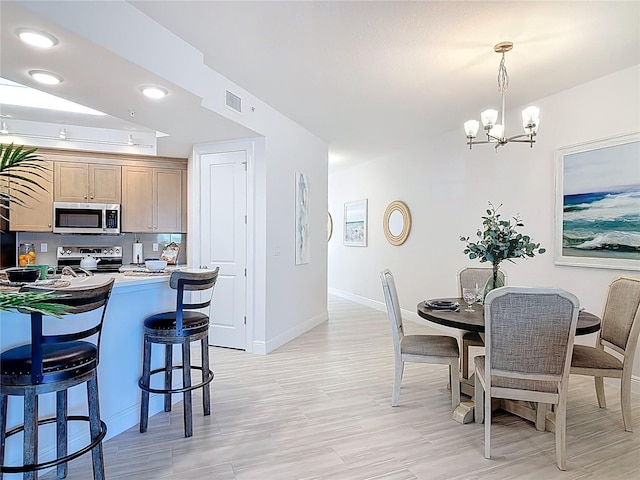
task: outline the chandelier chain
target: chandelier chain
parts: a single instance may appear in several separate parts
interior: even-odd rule
[[[508,89],[509,79],[506,68],[505,63],[505,54],[503,51],[498,73],[497,81],[498,83],[498,92],[502,94]]]

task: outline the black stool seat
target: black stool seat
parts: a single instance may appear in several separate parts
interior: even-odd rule
[[[84,313],[100,309],[102,313],[83,318],[83,328],[56,334],[43,334],[43,313],[31,311],[31,343],[11,348],[0,354],[0,467],[0,480],[4,473],[22,473],[25,480],[37,479],[37,471],[56,466],[58,478],[66,478],[68,462],[88,452],[92,453],[94,480],[105,479],[102,443],[108,427],[100,418],[98,389],[97,368],[99,363],[100,335],[108,301],[114,282],[112,278],[101,285],[89,288],[68,289],[51,292],[59,294],[49,302],[67,305],[66,315]],[[38,462],[38,427],[52,423],[56,423],[57,455],[53,460]],[[68,388],[86,382],[88,415],[68,415],[67,406]],[[68,454],[68,422],[89,422],[90,440],[85,446]],[[6,440],[10,437],[23,431],[23,465],[4,465]],[[20,396],[24,398],[24,423],[8,430],[6,429],[9,396]],[[48,418],[38,418],[38,396],[56,392],[56,416]],[[30,286],[20,291],[42,290]],[[57,322],[64,331],[64,320]]]
[[[42,384],[54,383],[71,379],[96,368],[98,360],[97,346],[88,342],[74,341],[76,342],[43,345],[43,354],[42,361],[43,373],[46,377]],[[0,356],[0,375],[2,375],[2,385],[25,386],[31,385],[32,364],[31,345],[23,345],[3,352]]]
[[[154,331],[171,331],[173,335],[176,335],[176,311],[166,312],[154,315],[145,319],[144,323],[145,333],[154,333]],[[203,313],[191,311],[183,311],[183,335],[193,335],[199,333],[208,329],[209,325],[209,317]]]
[[[183,393],[183,409],[185,438],[193,435],[192,416],[192,403],[191,392],[199,388],[203,388],[203,407],[204,415],[210,415],[210,384],[214,376],[209,366],[208,343],[209,315],[196,311],[210,306],[214,286],[218,277],[219,267],[214,270],[178,270],[173,272],[170,279],[170,287],[177,290],[176,310],[152,315],[144,320],[144,347],[143,372],[138,384],[142,391],[140,423],[140,433],[146,432],[148,426],[149,400],[150,393],[164,394],[164,412],[171,412],[171,395],[175,393]],[[153,344],[165,344],[165,367],[151,370],[151,352]],[[201,366],[191,365],[190,350],[191,342],[201,341]],[[189,291],[200,291],[202,296],[206,295],[207,299],[198,303],[184,303],[185,293]],[[181,345],[182,353],[182,365],[173,365],[173,344]],[[159,373],[164,373],[164,388],[151,388],[151,377]],[[182,386],[173,388],[172,372],[177,369],[182,369]],[[201,370],[202,381],[192,385],[191,376],[191,369]]]

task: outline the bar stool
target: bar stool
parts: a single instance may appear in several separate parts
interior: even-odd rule
[[[203,388],[203,408],[205,416],[210,414],[210,384],[214,376],[209,366],[208,343],[209,315],[194,311],[200,309],[209,307],[214,287],[218,277],[219,267],[214,270],[177,270],[172,273],[170,279],[170,288],[177,290],[176,310],[153,315],[144,320],[144,345],[143,372],[139,382],[142,394],[140,421],[140,433],[147,432],[149,408],[149,393],[164,394],[164,412],[171,412],[171,395],[175,393],[183,393],[183,409],[185,438],[193,436],[191,391],[199,388]],[[151,370],[151,353],[153,344],[165,344],[165,367]],[[201,366],[191,366],[190,342],[201,341]],[[184,292],[210,290],[210,292],[202,292],[200,303],[185,303]],[[151,388],[151,376],[158,373],[164,373],[164,389]],[[172,373],[173,369],[182,369],[182,387],[172,388]],[[173,345],[182,345],[182,365],[173,365]],[[191,382],[191,369],[202,370],[202,381],[194,386]]]
[[[36,479],[39,470],[56,466],[58,478],[65,478],[67,473],[67,462],[91,451],[94,476],[94,480],[105,479],[102,442],[107,430],[106,424],[100,419],[97,370],[99,359],[101,333],[107,304],[114,281],[113,277],[106,283],[88,288],[76,288],[54,291],[62,295],[49,301],[69,306],[64,316],[102,309],[101,313],[82,316],[82,329],[53,334],[43,334],[43,318],[54,320],[38,312],[31,312],[31,343],[8,349],[0,354],[0,464],[0,479],[3,473],[23,473],[23,479]],[[49,461],[38,462],[38,426],[56,423],[57,445],[56,458]],[[89,422],[90,444],[72,453],[68,454],[67,431],[69,421]],[[87,383],[88,416],[68,415],[67,407],[68,389],[83,383]],[[6,438],[23,431],[23,464],[18,466],[4,466]],[[22,396],[24,400],[24,423],[6,431],[9,396]],[[56,417],[38,419],[38,396],[52,392],[56,392]],[[20,291],[43,291],[32,287],[24,288]],[[64,330],[64,321],[56,324]]]

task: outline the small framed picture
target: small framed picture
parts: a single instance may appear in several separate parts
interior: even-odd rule
[[[345,203],[344,212],[344,246],[367,246],[367,199]]]

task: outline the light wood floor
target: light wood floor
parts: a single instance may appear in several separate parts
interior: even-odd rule
[[[572,376],[570,386],[567,424],[568,471],[560,472],[555,465],[554,434],[537,432],[531,423],[500,411],[494,414],[491,461],[483,458],[483,425],[461,425],[451,420],[450,395],[446,388],[447,366],[407,363],[398,407],[390,407],[393,377],[393,356],[387,314],[334,297],[330,298],[330,320],[265,357],[221,348],[211,348],[211,360],[216,376],[212,384],[212,415],[202,416],[199,394],[194,400],[194,437],[183,438],[181,403],[170,413],[160,413],[150,419],[148,432],[141,435],[135,427],[104,443],[107,479],[219,480],[368,479],[406,480],[411,479],[640,479],[640,395],[632,398],[635,433],[624,432],[616,387],[607,386],[608,409],[598,409],[592,378]],[[68,480],[92,479],[89,454],[70,463]],[[431,333],[428,328],[405,321],[406,333]]]

